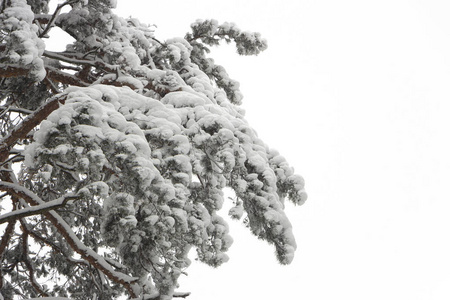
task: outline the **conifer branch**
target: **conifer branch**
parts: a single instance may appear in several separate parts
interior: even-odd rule
[[[38,234],[34,231],[29,228],[29,226],[25,224],[27,227],[28,232],[30,236],[32,236],[34,240],[39,241],[53,249],[54,251],[60,254],[69,262],[73,264],[85,265],[85,266],[90,264],[84,260],[76,259],[67,255],[62,249],[62,248],[58,246],[54,243]]]
[[[35,274],[35,270],[33,265],[29,257],[28,234],[29,236],[28,231],[24,221],[20,219],[21,227],[23,232],[22,237],[22,252],[21,259],[22,261],[25,265],[28,271],[28,275],[32,286],[42,297],[47,297],[50,295],[45,292],[37,281],[34,275]]]
[[[100,255],[80,241],[71,228],[57,212],[53,211],[48,211],[44,213],[44,215],[65,239],[68,245],[84,259],[89,262],[92,266],[98,269],[114,282],[123,286],[128,292],[131,298],[135,298],[139,296],[140,287],[137,285],[138,278],[132,277],[120,272],[114,270]],[[46,203],[42,199],[31,191],[23,187],[13,183],[2,181],[0,184],[3,190],[10,192],[14,196],[24,199],[29,205],[35,206]]]
[[[66,85],[71,85],[75,86],[86,87],[90,85],[91,83],[86,82],[80,78],[74,75],[67,73],[55,68],[47,66],[46,70],[47,70],[47,78]]]
[[[62,197],[39,205],[23,208],[25,209],[15,210],[6,214],[0,215],[0,224],[7,222],[11,222],[15,220],[34,215],[42,214],[48,212],[48,211],[57,209],[66,205],[68,201],[74,200],[78,200],[81,198],[78,196],[70,195],[66,195]],[[0,189],[3,188],[2,184],[5,183],[0,181]]]
[[[29,74],[30,73],[30,69],[22,66],[6,64],[0,64],[0,77],[4,77],[7,78],[12,77],[25,76]]]
[[[300,198],[302,181],[289,175],[293,172],[279,157],[271,164],[271,155],[243,118],[243,112],[235,106],[242,100],[238,82],[230,78],[225,69],[206,56],[210,48],[223,41],[235,43],[239,54],[256,55],[268,46],[258,33],[242,32],[233,23],[218,24],[215,20],[197,21],[184,39],[157,40],[152,29],[134,19],[121,19],[111,11],[115,1],[105,0],[92,1],[64,0],[48,15],[48,1],[0,1],[0,9],[11,10],[1,16],[0,68],[0,177],[0,199],[13,200],[12,208],[0,217],[0,226],[5,229],[0,241],[0,288],[18,287],[13,297],[30,298],[38,294],[50,300],[46,293],[86,298],[112,298],[124,292],[134,299],[160,299],[186,298],[190,293],[174,293],[180,275],[189,264],[188,250],[196,246],[201,261],[215,267],[226,261],[226,253],[231,243],[225,221],[216,214],[223,200],[222,188],[230,185],[242,200],[236,215],[247,212],[248,225],[253,232],[276,246],[279,261],[289,263],[296,245],[279,202],[280,194]],[[45,50],[43,43],[56,25],[74,38],[63,52]],[[52,276],[67,276],[67,282],[56,280],[48,290],[38,284],[49,277],[48,267]],[[81,199],[73,191],[82,191],[86,200],[68,206],[68,201]],[[18,175],[15,167],[27,154],[27,162]],[[35,253],[30,252],[37,243],[42,251]],[[231,131],[219,133],[222,128]]]
[[[67,1],[61,4],[57,5],[57,7],[55,10],[55,11],[48,22],[46,28],[40,33],[39,38],[41,38],[45,37],[52,27],[53,27],[58,15],[59,15],[62,8],[67,5],[77,2],[72,0],[73,1]]]
[[[0,162],[4,161],[8,158],[9,154],[9,150],[21,139],[25,138],[29,132],[42,122],[48,115],[59,107],[60,103],[64,103],[67,95],[65,94],[61,94],[50,98],[48,102],[42,106],[37,110],[28,116],[18,125],[6,136],[0,141]]]
[[[2,257],[5,250],[8,244],[14,230],[15,225],[16,223],[16,219],[10,221],[7,226],[3,234],[2,238],[0,242],[0,257]]]
[[[118,66],[111,65],[99,60],[91,61],[92,60],[79,59],[71,57],[67,53],[63,53],[59,52],[60,53],[45,50],[43,56],[53,59],[59,60],[68,63],[76,65],[86,65],[98,68],[98,69],[102,69],[110,73],[116,73],[118,68]]]
[[[30,114],[34,112],[31,110],[18,107],[6,106],[8,107],[2,106],[0,106],[0,110],[4,111],[17,112],[15,113],[25,114],[29,115]]]

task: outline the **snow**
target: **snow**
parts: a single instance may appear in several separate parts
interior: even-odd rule
[[[29,298],[25,300],[72,300],[71,298],[61,297],[40,297],[38,298]],[[4,299],[2,298],[0,298],[0,299]]]
[[[242,217],[244,213],[244,209],[242,205],[233,207],[229,210],[229,214],[232,218],[240,220]]]
[[[205,104],[205,100],[202,98],[196,95],[190,93],[184,92],[173,92],[168,94],[163,98],[161,99],[161,103],[174,105],[173,106],[176,108],[185,107],[191,107],[200,106]]]
[[[44,51],[45,46],[41,39],[39,39],[37,35],[38,28],[34,23],[33,25],[34,15],[30,6],[23,0],[12,0],[9,6],[5,8],[2,14],[0,14],[0,27],[4,28],[10,32],[3,41],[6,45],[6,53],[2,53],[2,56],[5,57],[6,62],[13,63],[13,64],[17,63],[23,66],[30,68],[30,73],[34,78],[35,80],[40,81],[44,79],[46,73],[43,61],[41,57]]]
[[[138,68],[141,64],[141,62],[133,47],[129,46],[121,47],[122,52],[121,53],[121,54],[117,60],[117,62],[126,65],[129,69],[133,69]]]
[[[301,177],[294,175],[293,170],[278,153],[272,152],[259,138],[243,117],[244,111],[236,106],[242,99],[238,82],[230,79],[224,68],[207,59],[205,63],[211,66],[208,75],[190,60],[193,47],[186,40],[179,38],[166,41],[167,47],[161,50],[164,63],[179,65],[182,72],[152,68],[158,61],[149,61],[147,66],[140,65],[155,51],[152,30],[133,19],[125,20],[106,14],[99,17],[109,34],[102,35],[89,27],[83,42],[99,47],[106,53],[104,59],[117,68],[117,73],[102,75],[91,87],[67,87],[65,104],[51,114],[34,135],[34,141],[24,149],[25,166],[35,171],[43,180],[64,190],[79,189],[79,195],[102,204],[101,227],[103,242],[122,256],[123,264],[138,274],[151,271],[157,289],[164,289],[161,299],[171,294],[183,267],[189,265],[186,249],[196,246],[200,260],[216,267],[228,260],[226,252],[232,243],[227,223],[216,213],[224,204],[223,187],[232,187],[239,199],[229,213],[238,220],[247,212],[251,231],[275,245],[280,262],[287,263],[292,260],[295,244],[287,218],[283,212],[282,199],[287,196],[300,205],[306,198]],[[39,67],[39,44],[18,28],[15,36],[28,51],[11,50],[10,58],[18,62]],[[240,34],[244,42],[259,44],[259,35],[240,31],[234,24],[219,25],[217,21],[197,21],[193,27],[213,35],[219,31]],[[83,20],[96,17],[87,8],[81,7],[59,17],[66,26],[74,26]],[[103,260],[87,248],[71,233],[70,238],[84,255],[92,256],[103,265]],[[131,282],[135,279],[107,268],[107,272]],[[58,176],[69,171],[76,183],[65,181]],[[15,0],[25,10],[15,15],[18,19],[27,8],[23,1]],[[70,231],[69,225],[55,215],[61,226]],[[128,255],[130,251],[147,256],[138,262],[138,255]],[[217,87],[210,79],[211,74],[216,78]],[[50,162],[54,168],[43,168]],[[116,88],[107,84],[124,85]],[[21,18],[29,21],[29,15]]]
[[[88,257],[92,257],[96,261],[106,270],[115,276],[118,277],[126,282],[134,282],[136,279],[124,274],[117,272],[105,261],[103,257],[98,254],[91,249],[85,246],[78,238],[67,223],[54,211],[49,211],[49,213],[58,225],[65,231],[59,233],[63,234],[67,234],[65,237],[70,239],[76,246],[76,251],[84,258]],[[37,195],[20,185],[12,183],[2,181],[0,185],[15,190],[15,191],[24,195],[28,198],[27,202],[32,202],[37,205],[31,207],[27,209],[29,210],[39,209],[36,207],[47,207],[55,202],[45,202],[38,197]],[[61,199],[53,201],[62,201]]]
[[[63,197],[47,202],[37,205],[13,211],[9,213],[2,214],[0,217],[0,223],[3,223],[2,220],[6,220],[9,218],[16,217],[24,214],[28,214],[32,215],[34,213],[54,207],[58,205],[62,205],[64,202],[66,197]],[[22,190],[17,187],[17,186],[13,184],[9,184],[6,182],[2,182],[2,184],[0,185],[10,188],[14,189],[20,192]],[[66,195],[69,196],[71,195]]]

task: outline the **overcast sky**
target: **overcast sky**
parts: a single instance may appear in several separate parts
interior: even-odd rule
[[[209,18],[236,23],[241,29],[260,32],[269,41],[269,49],[257,57],[239,57],[232,48],[226,47],[213,53],[216,62],[225,66],[231,76],[241,82],[247,119],[266,143],[279,150],[305,179],[309,199],[302,207],[287,206],[298,245],[296,257],[290,266],[278,266],[272,247],[247,234],[246,229],[237,222],[230,223],[235,242],[229,253],[232,259],[217,270],[195,263],[188,270],[189,276],[181,282],[180,291],[192,291],[191,300],[272,299],[326,300],[333,299],[358,300],[450,300],[450,142],[450,84],[450,2],[429,0],[366,0],[226,1],[172,1],[118,0],[118,14],[125,17],[132,15],[144,22],[158,25],[157,36],[161,39],[184,35],[193,20]]]

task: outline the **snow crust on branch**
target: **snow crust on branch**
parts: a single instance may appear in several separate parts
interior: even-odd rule
[[[45,78],[46,72],[44,67],[44,63],[41,57],[43,53],[45,46],[44,42],[37,36],[38,27],[33,22],[34,18],[34,14],[30,7],[25,0],[10,0],[11,4],[0,14],[0,41],[0,45],[4,46],[4,50],[0,52],[2,58],[6,59],[6,63],[30,69],[30,76],[39,81]]]
[[[19,143],[23,143],[24,164],[17,184],[12,182],[12,171],[0,169],[0,176],[8,193],[14,198],[28,198],[28,204],[15,200],[22,210],[3,216],[10,228],[19,216],[23,225],[23,240],[30,234],[37,242],[49,246],[61,256],[33,262],[39,267],[38,276],[48,276],[47,268],[56,269],[55,273],[70,277],[73,271],[78,272],[69,289],[56,286],[52,293],[66,297],[85,293],[89,290],[101,291],[105,297],[117,297],[125,288],[131,298],[167,300],[177,296],[186,297],[187,293],[176,293],[178,279],[190,264],[188,253],[194,248],[200,261],[215,267],[229,260],[227,253],[233,241],[226,222],[218,213],[225,202],[223,188],[230,187],[237,195],[228,213],[233,219],[241,220],[256,236],[273,244],[280,264],[292,262],[296,245],[291,225],[284,212],[284,198],[300,205],[306,200],[303,180],[278,152],[264,144],[245,120],[243,110],[238,106],[242,101],[239,83],[228,75],[224,67],[217,65],[207,56],[210,47],[218,45],[222,41],[235,43],[237,52],[242,55],[256,55],[267,48],[267,42],[257,33],[242,31],[233,23],[219,23],[214,20],[197,20],[184,38],[174,38],[160,43],[155,37],[154,28],[132,18],[122,19],[110,11],[116,4],[114,0],[72,0],[60,4],[71,8],[63,14],[59,7],[52,15],[48,14],[48,1],[11,0],[0,9],[0,41],[2,86],[6,92],[1,104],[17,113],[31,113],[21,121],[9,120],[2,135],[3,149],[10,150]],[[74,41],[62,52],[44,50],[43,39],[50,34],[53,26],[57,26],[73,37]],[[71,256],[77,251],[84,260],[82,264]],[[5,165],[11,155],[6,153],[0,157]],[[94,272],[87,268],[87,262],[102,272]],[[78,201],[65,201],[67,195],[74,195]],[[92,286],[80,285],[77,280]]]
[[[192,90],[170,93],[160,100],[142,96],[126,87],[120,88],[102,85],[94,85],[87,88],[68,88],[66,104],[54,112],[42,123],[33,143],[25,149],[25,165],[31,169],[42,169],[49,160],[54,164],[50,175],[45,175],[45,180],[68,189],[76,182],[67,182],[58,166],[67,166],[80,177],[86,178],[79,186],[79,191],[86,197],[100,197],[103,203],[102,234],[106,244],[117,249],[122,255],[125,264],[141,277],[149,269],[159,291],[171,295],[181,271],[189,265],[188,252],[191,246],[195,246],[200,260],[215,267],[228,260],[226,253],[232,242],[226,222],[215,212],[221,209],[224,200],[222,189],[227,186],[232,187],[243,203],[252,232],[275,245],[279,262],[286,264],[292,261],[296,246],[291,226],[283,210],[281,199],[289,193],[294,202],[300,204],[304,201],[303,181],[297,176],[280,155],[263,144],[232,104],[218,105]],[[102,194],[88,187],[104,181],[109,187]],[[105,169],[112,175],[105,179]],[[218,91],[217,97],[226,97]],[[194,181],[192,177],[198,177],[200,182]],[[131,252],[139,255],[127,255]]]

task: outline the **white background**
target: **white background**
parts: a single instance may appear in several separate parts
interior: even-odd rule
[[[235,243],[229,253],[232,259],[217,270],[195,263],[188,269],[189,276],[182,280],[180,291],[192,291],[191,300],[282,299],[324,300],[333,299],[358,300],[439,300],[450,299],[450,148],[449,144],[450,118],[449,86],[450,72],[450,2],[433,0],[341,0],[277,1],[251,0],[212,1],[168,0],[164,1],[118,0],[117,13],[124,17],[131,15],[146,23],[158,25],[156,36],[161,40],[186,34],[192,22],[199,18],[235,22],[241,29],[260,32],[269,42],[269,49],[257,57],[239,57],[231,47],[222,47],[212,54],[217,63],[224,65],[232,77],[240,81],[248,120],[265,142],[279,150],[305,179],[309,200],[301,207],[287,206],[298,245],[295,261],[289,266],[278,266],[271,246],[252,237],[237,221],[230,224]]]

